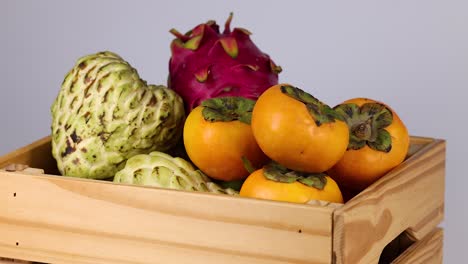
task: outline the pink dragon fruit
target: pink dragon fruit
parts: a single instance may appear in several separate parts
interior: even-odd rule
[[[221,34],[215,21],[211,20],[203,24],[199,24],[184,35],[174,29],[169,31],[177,37],[171,43],[172,55],[169,62],[169,75],[168,86],[177,92],[184,100],[187,113],[197,106],[205,99],[224,96],[239,96],[255,100],[268,88],[278,83],[278,75],[281,71],[281,67],[276,65],[270,58],[268,54],[263,53],[252,41],[248,30],[241,28],[229,29],[233,14],[231,13],[225,24],[225,31]]]

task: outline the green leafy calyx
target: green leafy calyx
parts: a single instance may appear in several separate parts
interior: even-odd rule
[[[350,103],[348,104],[342,104],[335,107],[335,111],[346,121],[350,130],[350,139],[348,149],[357,150],[362,148],[366,145],[377,151],[388,152],[392,149],[392,141],[390,133],[385,128],[392,124],[393,120],[393,115],[391,109],[380,103],[365,103],[360,107],[356,104]]]
[[[291,170],[275,162],[272,162],[265,166],[264,167],[264,176],[269,180],[284,183],[290,183],[299,182],[310,187],[313,187],[320,190],[323,190],[327,183],[326,174],[322,173],[313,173],[299,172]]]
[[[241,159],[245,169],[246,169],[249,174],[253,173],[256,169],[255,168],[247,157],[243,156],[242,155]]]
[[[256,102],[253,100],[241,97],[218,97],[216,98],[211,98],[204,101],[200,104],[203,106],[202,114],[205,120],[211,122],[226,122],[238,120],[246,124],[250,125],[253,108]]]
[[[316,98],[308,93],[296,87],[291,86],[287,85],[284,85],[280,87],[282,93],[287,95],[305,104],[306,107],[310,114],[314,119],[317,126],[328,123],[333,122],[338,119],[339,120],[342,118],[332,108],[320,101]]]

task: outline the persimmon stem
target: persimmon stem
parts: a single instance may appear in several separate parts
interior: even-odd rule
[[[348,125],[350,129],[350,139],[348,149],[357,150],[362,148],[366,145],[375,150],[384,152],[388,152],[391,150],[392,140],[390,133],[385,129],[393,123],[393,112],[386,106],[379,103],[371,102],[359,106],[353,103],[348,103],[337,105],[334,109]]]
[[[371,126],[372,121],[370,118],[365,121],[365,122],[357,124],[357,125],[353,127],[352,131],[357,138],[364,140],[368,140],[371,138],[372,134],[372,124]]]

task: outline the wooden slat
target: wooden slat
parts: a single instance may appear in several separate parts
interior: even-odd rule
[[[410,247],[401,255],[397,259],[392,262],[392,264],[443,264],[443,229],[437,228],[423,239],[415,243]]]
[[[186,192],[128,185],[47,175],[42,176],[26,175],[9,172],[0,172],[0,209],[0,256],[12,258],[58,263],[266,263],[331,263],[332,215],[334,208],[266,201],[212,194]]]
[[[375,263],[383,247],[400,232],[406,229],[417,240],[427,234],[443,217],[443,203],[437,203],[443,191],[443,173],[445,157],[445,142],[428,138],[412,137],[409,158],[404,164],[343,206],[313,202],[310,206],[249,199],[210,194],[193,193],[117,184],[101,181],[85,180],[49,175],[56,172],[55,163],[50,154],[50,137],[46,137],[0,158],[0,168],[12,163],[19,163],[45,170],[48,175],[32,176],[27,173],[43,172],[30,168],[23,172],[0,172],[0,208],[5,209],[0,212],[0,256],[56,263],[278,263],[332,263],[332,221],[335,221],[333,238],[335,263]],[[429,194],[434,201],[427,202]]]
[[[18,149],[4,156],[0,157],[0,168],[3,168],[8,165],[13,163],[20,164],[24,164],[34,168],[42,169],[49,173],[57,174],[56,164],[51,154],[50,136],[46,136],[28,145]]]
[[[406,229],[416,238],[421,238],[436,227],[443,219],[444,202],[445,164],[445,140],[434,140],[413,155],[400,166],[349,201],[342,207],[337,209],[334,214],[333,254],[337,264],[353,264],[357,263],[376,264],[384,247]]]

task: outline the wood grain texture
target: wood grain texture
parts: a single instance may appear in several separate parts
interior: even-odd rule
[[[294,204],[202,193],[187,192],[56,176],[55,162],[50,154],[50,138],[46,137],[0,158],[0,168],[16,163],[31,166],[20,172],[0,171],[0,230],[0,256],[52,263],[270,263],[332,263],[332,251],[337,263],[376,263],[382,248],[402,231],[407,229],[409,234],[416,239],[423,238],[443,217],[443,198],[441,204],[439,199],[443,192],[443,177],[445,142],[426,138],[412,137],[409,158],[404,164],[343,206],[315,201],[307,205]],[[41,176],[30,174],[43,173],[42,168],[47,174]]]
[[[444,202],[445,164],[445,140],[433,140],[408,158],[405,162],[335,211],[334,216],[333,251],[334,258],[337,264],[376,264],[383,249],[386,245],[404,231],[408,230],[414,237],[419,238],[423,237],[436,227],[443,219]]]
[[[12,258],[57,263],[325,263],[331,263],[332,223],[333,208],[266,201],[204,193],[196,193],[120,184],[47,175],[41,176],[20,174],[16,172],[0,172],[0,209],[0,256]]]
[[[20,260],[14,259],[9,259],[0,257],[0,264],[30,264],[33,262]]]
[[[423,239],[415,243],[405,251],[405,252],[392,262],[392,264],[443,264],[443,230],[439,228],[436,228]]]

